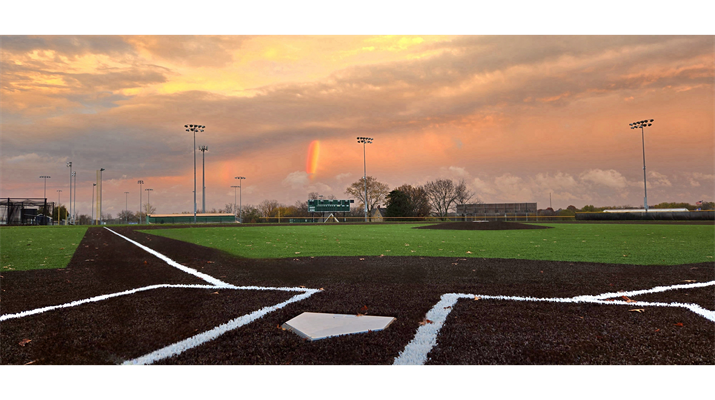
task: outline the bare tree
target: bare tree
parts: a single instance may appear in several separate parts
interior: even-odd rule
[[[144,211],[144,215],[150,214],[154,214],[156,212],[156,208],[149,203],[147,203],[143,205]]]
[[[257,206],[264,217],[273,217],[277,215],[277,210],[280,205],[277,200],[265,200]]]
[[[429,216],[431,209],[430,202],[424,187],[420,186],[414,187],[408,184],[404,184],[396,189],[407,194],[410,199],[411,211],[409,216],[418,217],[424,217]]]
[[[373,209],[381,203],[384,203],[386,197],[389,193],[389,189],[388,185],[377,181],[374,177],[368,176],[366,181],[362,178],[352,184],[346,189],[345,193],[358,201],[358,208],[364,210],[366,201],[365,196],[365,183],[367,180],[367,197],[368,213],[371,214]]]
[[[428,182],[424,187],[432,209],[438,216],[443,217],[458,204],[463,204],[471,199],[474,194],[466,188],[465,180],[461,180],[456,185],[452,180],[442,179],[438,179],[435,181]]]

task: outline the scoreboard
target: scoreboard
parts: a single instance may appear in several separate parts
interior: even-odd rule
[[[308,200],[308,212],[350,212],[350,204],[355,202],[353,200]]]

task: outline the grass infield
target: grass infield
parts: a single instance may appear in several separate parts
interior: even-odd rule
[[[609,224],[540,224],[554,229],[488,231],[480,230],[437,230],[411,229],[425,224],[376,224],[372,225],[319,225],[228,227],[202,227],[147,230],[143,232],[183,241],[221,250],[237,256],[251,258],[287,258],[329,256],[425,256],[496,258],[563,261],[574,261],[645,265],[670,265],[711,262],[715,253],[715,225]]]

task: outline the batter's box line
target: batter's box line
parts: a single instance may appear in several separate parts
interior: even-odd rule
[[[236,318],[214,328],[135,359],[127,361],[123,364],[150,364],[160,360],[180,354],[185,351],[217,338],[227,332],[245,325],[258,319],[269,313],[284,307],[291,303],[303,300],[320,291],[319,289],[312,289],[299,287],[235,286],[180,264],[158,252],[111,230],[112,229],[104,228],[164,261],[171,266],[197,277],[209,283],[209,285],[161,284],[147,286],[110,294],[102,295],[53,306],[44,307],[13,314],[0,315],[0,322],[12,319],[21,318],[59,309],[75,307],[81,305],[150,290],[164,288],[190,288],[207,289],[260,290],[289,291],[303,292],[281,303],[265,307],[251,313]]]
[[[618,293],[607,293],[595,296],[579,296],[568,298],[540,298],[517,296],[486,295],[453,293],[447,293],[442,295],[439,302],[426,314],[425,319],[431,321],[419,327],[413,339],[395,359],[392,365],[423,365],[427,360],[427,354],[437,345],[437,337],[453,307],[459,299],[472,299],[520,301],[566,303],[586,303],[610,305],[648,306],[671,307],[678,307],[685,308],[715,323],[715,311],[705,309],[696,304],[688,303],[673,303],[634,301],[629,302],[620,300],[607,301],[603,299],[618,296],[631,296],[635,294],[645,294],[686,288],[703,287],[715,285],[715,281],[696,284],[664,286],[643,290]]]

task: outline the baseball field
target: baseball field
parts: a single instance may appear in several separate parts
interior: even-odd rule
[[[0,227],[2,250],[0,273],[0,365],[43,364],[66,365],[122,364],[255,365],[707,365],[715,364],[715,232],[714,224],[541,224],[455,222],[439,224],[353,224],[196,226]],[[394,322],[382,330],[309,341],[284,328],[283,323],[305,312],[394,317]]]

